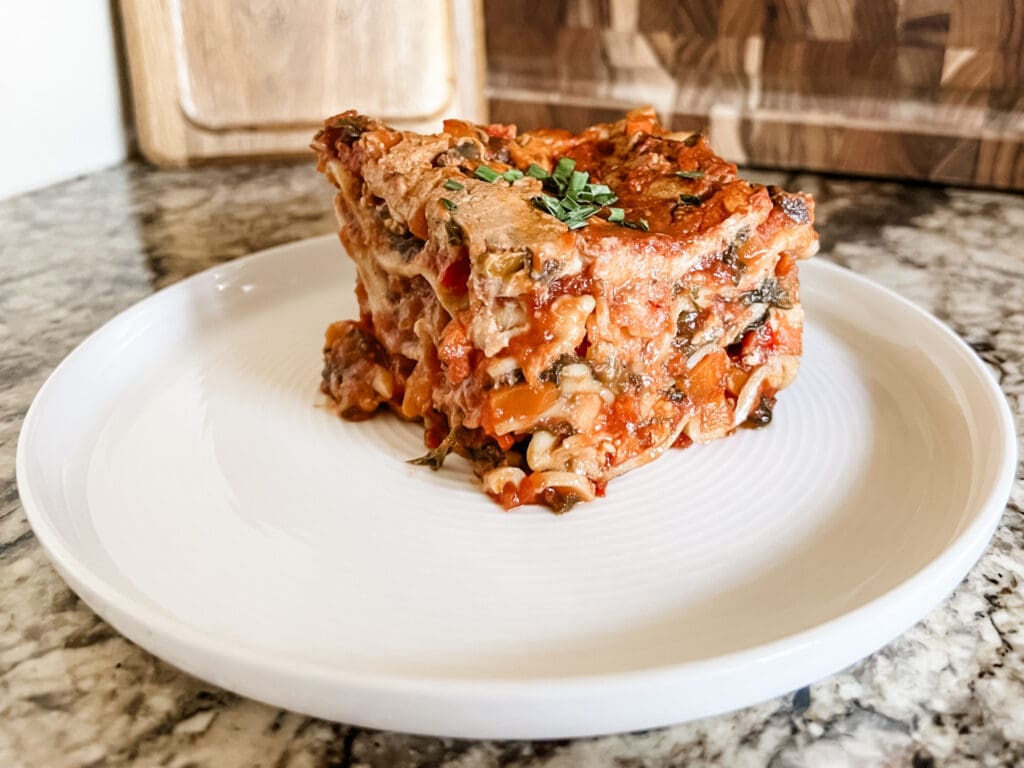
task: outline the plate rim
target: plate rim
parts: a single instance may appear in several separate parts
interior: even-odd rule
[[[246,669],[326,684],[359,696],[410,696],[443,704],[466,699],[498,706],[550,700],[554,703],[617,696],[661,689],[666,685],[682,688],[728,670],[730,674],[749,674],[767,662],[778,662],[824,642],[872,615],[883,616],[908,603],[914,608],[897,613],[882,630],[864,634],[811,673],[789,675],[806,683],[839,671],[892,641],[948,597],[983,553],[1000,522],[1016,474],[1018,446],[1012,411],[993,374],[967,343],[944,322],[896,292],[860,274],[829,261],[815,259],[800,266],[827,273],[834,279],[853,281],[936,327],[961,356],[965,372],[972,373],[999,428],[1000,459],[972,519],[932,560],[890,590],[852,610],[811,627],[762,644],[711,657],[621,672],[508,678],[367,673],[306,661],[249,645],[229,644],[216,634],[167,615],[131,598],[92,570],[63,545],[48,513],[36,499],[27,463],[36,417],[45,393],[55,384],[73,357],[81,356],[116,324],[128,323],[133,314],[224,270],[235,272],[295,250],[316,249],[338,236],[331,234],[281,244],[203,270],[146,296],[113,316],[74,347],[46,378],[25,414],[16,446],[15,475],[20,502],[33,533],[62,579],[89,607],[135,644],[185,671],[252,698],[315,716],[338,719],[321,707],[265,693],[266,687],[241,681]],[[671,717],[628,724],[629,728],[543,726],[539,721],[522,733],[514,728],[439,728],[429,725],[437,716],[427,716],[425,726],[399,727],[402,731],[474,738],[546,738],[589,735],[660,726],[688,719]],[[699,716],[708,716],[753,704],[797,687],[776,684],[752,698],[746,697],[738,704],[704,710]],[[198,663],[189,655],[215,661],[214,666],[234,666],[235,675],[211,675],[210,664]],[[344,721],[371,727],[395,727],[394,723],[360,722],[358,715]]]

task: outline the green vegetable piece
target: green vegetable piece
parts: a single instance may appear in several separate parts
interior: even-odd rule
[[[450,179],[445,182],[443,186],[447,189],[453,191],[460,191],[465,189],[464,185],[452,179]]]
[[[501,175],[487,165],[480,165],[475,170],[475,175],[479,178],[490,183],[492,183],[501,177]]]
[[[569,180],[568,190],[568,194],[577,195],[582,191],[587,184],[589,176],[587,173],[579,171],[573,171]]]
[[[526,172],[526,175],[542,181],[549,178],[549,173],[542,167],[535,163],[531,163]]]
[[[564,192],[577,163],[573,159],[563,157],[558,162],[551,176],[557,187],[560,192]]]
[[[624,221],[624,208],[612,207],[609,210],[609,215],[607,220],[612,223],[619,223]]]
[[[532,198],[533,205],[562,220],[565,216],[565,212],[560,202],[555,198],[549,195],[543,194]]]
[[[457,209],[457,205],[449,199],[445,198],[439,198],[448,211],[454,211]]]
[[[700,179],[704,177],[704,171],[700,170],[691,170],[689,171],[676,171],[674,174],[680,177],[688,179]]]

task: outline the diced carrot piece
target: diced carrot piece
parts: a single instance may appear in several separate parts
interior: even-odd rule
[[[776,265],[775,272],[777,276],[783,277],[788,275],[795,271],[798,263],[794,257],[787,253],[783,252],[780,256],[779,260]]]
[[[559,391],[553,383],[543,382],[537,385],[532,385],[525,383],[495,390],[491,393],[482,417],[481,423],[486,432],[491,435],[505,434],[514,430],[508,425],[518,423],[532,424],[542,414],[554,405],[559,396]]]
[[[408,226],[411,233],[422,240],[428,239],[428,230],[425,212],[425,208],[421,205],[413,213],[408,222]]]
[[[443,132],[457,138],[478,138],[478,133],[475,125],[466,121],[454,119],[447,119],[443,121]]]
[[[707,432],[724,428],[731,424],[732,416],[732,408],[725,397],[725,383],[728,361],[725,350],[717,350],[705,356],[694,368],[688,378],[687,393],[697,407],[702,431]]]
[[[723,398],[724,380],[727,363],[727,356],[725,350],[717,350],[704,356],[691,371],[688,377],[687,393],[693,403],[699,406],[715,402]]]

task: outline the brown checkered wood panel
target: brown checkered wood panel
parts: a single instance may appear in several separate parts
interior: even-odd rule
[[[706,128],[719,152],[742,163],[922,179],[1024,190],[1024,0],[484,0],[491,118],[531,128],[553,124],[576,129],[640,104],[653,104],[667,123],[678,129]]]

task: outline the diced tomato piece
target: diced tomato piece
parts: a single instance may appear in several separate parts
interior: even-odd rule
[[[469,278],[471,274],[471,267],[467,249],[463,247],[454,261],[445,268],[440,277],[440,285],[451,293],[461,295],[467,293]]]
[[[511,482],[507,482],[496,499],[501,506],[507,511],[520,504],[519,498],[519,494],[517,485]]]
[[[441,363],[446,376],[452,384],[459,384],[471,374],[470,356],[474,348],[467,335],[466,330],[462,323],[457,320],[453,320],[444,328],[437,351],[438,358]]]
[[[765,325],[760,328],[746,333],[743,338],[741,348],[741,355],[746,356],[752,354],[761,345],[763,345],[765,338],[764,332]]]
[[[748,332],[744,337],[740,353],[744,356],[755,352],[759,349],[772,354],[799,355],[802,351],[802,330],[798,327],[794,327],[782,321],[773,328],[769,323],[762,326],[755,331]]]
[[[785,323],[781,323],[772,331],[774,349],[778,354],[795,355],[801,354],[802,350],[802,332],[800,328],[795,328]]]
[[[687,447],[691,445],[693,441],[689,436],[681,432],[673,444],[673,447],[679,448],[683,448]]]
[[[499,494],[495,498],[506,511],[518,506],[537,503],[538,499],[538,489],[533,479],[534,475],[529,475],[517,485],[511,481],[506,483]]]
[[[424,437],[424,442],[426,447],[432,450],[438,448],[448,435],[449,430],[446,424],[438,423],[425,430]]]
[[[517,134],[517,126],[514,124],[490,124],[484,127],[485,132],[490,136],[496,138],[501,138],[510,140],[515,138]]]

